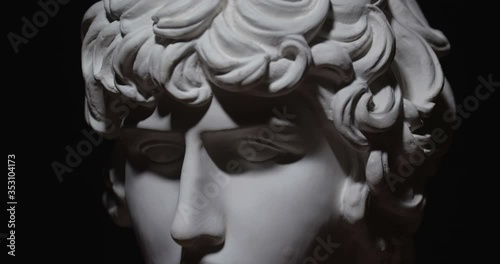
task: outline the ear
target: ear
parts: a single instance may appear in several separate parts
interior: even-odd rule
[[[126,200],[125,193],[125,180],[124,167],[122,162],[119,162],[122,160],[119,148],[116,148],[113,154],[114,158],[111,168],[105,171],[105,179],[107,187],[105,192],[103,195],[103,203],[114,223],[122,227],[131,227],[132,223]]]
[[[340,213],[343,218],[349,223],[353,224],[363,219],[367,207],[367,203],[369,191],[369,187],[364,183],[360,182],[356,182],[350,177],[346,178],[342,192],[340,204]]]

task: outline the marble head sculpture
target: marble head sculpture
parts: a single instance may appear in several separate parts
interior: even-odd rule
[[[133,227],[147,263],[226,263],[230,264],[327,263],[414,263],[412,236],[417,231],[425,203],[424,183],[433,173],[446,146],[449,130],[442,120],[442,113],[453,108],[452,94],[438,60],[450,47],[442,33],[431,28],[414,0],[136,0],[104,0],[93,5],[84,16],[82,60],[86,89],[85,119],[95,130],[117,141],[108,178],[109,190],[104,196],[104,204],[117,224]]]

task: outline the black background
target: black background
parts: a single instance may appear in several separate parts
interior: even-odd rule
[[[10,2],[3,9],[3,59],[3,91],[8,92],[3,97],[4,116],[3,130],[7,154],[15,154],[17,179],[16,192],[18,203],[16,213],[16,261],[24,263],[26,258],[39,262],[64,263],[142,263],[131,231],[113,226],[101,204],[103,185],[100,168],[106,163],[109,144],[102,144],[60,183],[50,167],[53,161],[64,163],[68,145],[74,148],[84,137],[81,131],[87,128],[83,116],[84,85],[80,65],[80,23],[84,13],[95,1],[74,0],[61,7],[59,12],[26,44],[21,44],[16,55],[7,38],[8,31],[20,34],[23,15],[30,19],[40,8],[35,1]],[[438,174],[429,181],[427,210],[416,240],[419,263],[453,263],[473,256],[473,263],[482,263],[486,253],[491,251],[491,241],[482,239],[483,235],[493,237],[490,219],[498,206],[487,204],[496,200],[495,179],[500,174],[493,169],[497,162],[497,148],[498,94],[494,94],[480,105],[456,132],[453,144]],[[431,25],[443,31],[452,43],[452,52],[442,60],[442,65],[454,91],[457,104],[461,104],[467,96],[472,95],[479,82],[478,77],[493,74],[493,79],[500,81],[499,67],[494,62],[492,51],[499,43],[491,37],[498,35],[498,16],[492,7],[469,1],[419,1]],[[2,195],[2,220],[0,232],[5,234],[7,217],[4,207],[6,196]],[[0,263],[5,255],[8,263],[16,263],[8,254],[3,240],[0,244]],[[6,191],[7,178],[0,185]]]

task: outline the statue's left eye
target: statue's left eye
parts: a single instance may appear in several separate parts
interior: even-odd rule
[[[241,141],[240,142],[235,150],[232,150],[237,153],[239,157],[240,157],[247,161],[254,163],[264,162],[272,160],[276,158],[281,155],[286,153],[285,151],[273,145],[272,142],[267,142],[256,139],[250,139]]]
[[[248,170],[268,168],[278,164],[289,164],[299,160],[305,155],[308,148],[308,141],[303,139],[300,132],[295,128],[284,128],[279,131],[273,132],[266,126],[256,126],[252,127],[214,131],[204,131],[201,136],[205,149],[212,160],[221,170],[228,172],[230,165],[238,162],[240,170],[236,170],[230,174],[238,174]]]

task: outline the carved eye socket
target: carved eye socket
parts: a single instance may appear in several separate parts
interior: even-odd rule
[[[161,164],[167,164],[176,162],[183,158],[184,149],[180,146],[172,144],[164,143],[157,143],[153,144],[149,144],[141,146],[141,152],[147,157],[150,162]]]
[[[255,163],[264,162],[269,161],[284,153],[282,150],[264,142],[260,142],[256,139],[245,140],[241,141],[237,148],[235,152],[242,158],[250,162]]]

